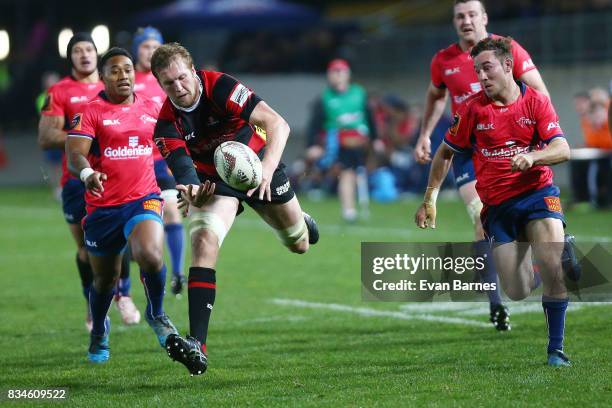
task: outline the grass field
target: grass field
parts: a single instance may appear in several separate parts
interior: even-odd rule
[[[371,206],[371,219],[349,227],[339,222],[337,201],[303,202],[303,207],[318,219],[322,235],[320,243],[304,256],[290,255],[251,210],[242,215],[225,241],[217,269],[217,296],[208,342],[210,367],[204,376],[190,378],[184,366],[170,361],[145,322],[133,327],[123,327],[114,306],[111,310],[111,361],[98,367],[86,361],[88,336],[84,328],[85,307],[74,262],[75,248],[57,204],[45,189],[5,189],[0,192],[0,291],[0,388],[5,396],[7,389],[68,387],[68,405],[149,407],[156,406],[471,406],[609,406],[612,399],[612,306],[584,306],[568,311],[565,347],[575,366],[567,369],[552,369],[545,365],[546,332],[543,315],[536,303],[510,305],[514,330],[500,334],[487,324],[486,304],[473,304],[468,310],[457,304],[427,312],[431,316],[456,317],[455,323],[422,319],[417,304],[361,302],[359,249],[361,241],[471,241],[471,234],[464,208],[459,202],[441,202],[436,231],[417,231],[411,222],[416,202]],[[571,213],[567,214],[569,227],[581,240],[612,240],[612,214],[603,212]],[[183,334],[188,328],[186,298],[167,297],[165,303],[167,312]],[[141,310],[144,306],[144,295],[133,263],[133,295]],[[44,401],[19,402],[13,406],[42,406]]]

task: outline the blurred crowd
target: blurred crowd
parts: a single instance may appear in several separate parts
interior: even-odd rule
[[[610,132],[608,112],[610,103],[610,94],[612,94],[612,81],[610,92],[602,88],[594,88],[574,95],[574,105],[579,118],[582,132],[584,149],[575,153],[571,162],[572,196],[572,204],[587,202],[596,208],[606,208],[610,206],[612,199],[612,136]]]

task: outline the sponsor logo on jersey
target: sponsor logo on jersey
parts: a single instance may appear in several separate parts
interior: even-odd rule
[[[141,114],[140,120],[144,123],[157,123],[157,119],[156,119],[151,116],[147,114],[143,114],[142,116]]]
[[[472,93],[476,93],[481,91],[482,88],[480,82],[473,82],[475,83],[470,83],[470,88],[472,92]]]
[[[81,130],[82,114],[80,113],[76,113],[73,118],[70,124],[70,130],[75,130],[77,131]]]
[[[97,242],[95,241],[85,240],[87,246],[92,247],[97,247]]]
[[[83,103],[88,101],[88,97],[86,96],[72,96],[70,99],[70,103]]]
[[[128,146],[124,146],[115,148],[107,147],[104,150],[104,156],[113,160],[124,159],[135,159],[142,156],[147,156],[151,155],[153,150],[152,146],[143,145],[139,144],[139,136],[128,136]]]
[[[459,73],[460,71],[460,67],[455,67],[453,68],[449,68],[444,71],[444,75],[447,76],[448,76]]]
[[[474,92],[470,92],[462,95],[457,95],[453,97],[453,99],[456,104],[460,104],[462,103],[472,95],[474,94]]]
[[[522,70],[524,71],[532,67],[534,67],[534,63],[533,63],[532,59],[527,59],[529,60],[525,60],[522,65]]]
[[[192,130],[192,132],[184,136],[184,139],[187,141],[191,140],[195,138],[195,134]]]
[[[495,128],[493,123],[486,123],[488,124],[478,123],[476,129],[477,131],[494,130]]]
[[[531,151],[531,146],[510,146],[490,150],[485,148],[481,149],[481,153],[485,158],[493,160],[502,160],[514,157],[518,154],[522,154],[527,153]]]
[[[119,119],[103,119],[103,126],[107,126],[120,125],[120,123]]]
[[[520,117],[516,122],[522,127],[532,126],[536,124],[536,121],[533,119],[528,118],[524,117]]]
[[[547,197],[543,197],[546,204],[549,211],[558,212],[562,212],[562,209],[559,197],[551,196]]]
[[[145,210],[152,211],[160,215],[161,215],[161,203],[159,200],[155,199],[150,199],[143,202],[143,209]]]
[[[449,129],[449,133],[454,136],[458,133],[457,132],[461,119],[461,115],[460,115],[457,113],[455,113],[453,120],[453,122]]]
[[[252,93],[252,91],[251,91],[243,85],[242,84],[238,84],[230,97],[230,100],[238,105],[242,108]]]
[[[280,186],[276,187],[275,192],[276,190],[276,195],[280,196],[288,192],[290,188],[290,182],[288,181],[286,182]]]
[[[549,131],[556,128],[560,128],[559,122],[549,122],[548,126],[547,127],[547,131]]]

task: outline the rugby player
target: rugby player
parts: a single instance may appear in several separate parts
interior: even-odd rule
[[[485,235],[493,244],[492,252],[504,291],[513,300],[525,299],[531,291],[535,277],[531,257],[532,252],[539,267],[543,285],[542,303],[548,327],[548,364],[554,366],[571,365],[563,350],[564,322],[568,300],[562,266],[567,260],[576,261],[571,246],[564,245],[564,219],[559,198],[559,188],[553,184],[553,172],[549,166],[569,159],[570,150],[559,124],[557,115],[550,100],[546,95],[515,80],[511,39],[487,37],[475,45],[470,52],[482,91],[468,98],[458,109],[454,117],[454,123],[447,133],[433,160],[424,201],[416,212],[415,221],[420,228],[435,227],[436,211],[435,200],[437,192],[449,169],[456,153],[471,153],[474,164],[478,193],[484,204],[481,217]]]
[[[164,44],[156,50],[151,61],[152,71],[168,97],[161,110],[155,130],[154,139],[178,183],[177,188],[181,193],[180,208],[189,208],[191,213],[189,222],[192,250],[192,256],[188,279],[188,291],[190,334],[186,338],[170,335],[166,346],[171,357],[185,365],[192,375],[202,374],[207,368],[206,342],[210,315],[215,301],[216,285],[216,264],[219,250],[236,217],[243,209],[243,201],[252,207],[276,232],[281,241],[294,253],[305,253],[318,239],[318,230],[313,219],[302,211],[280,161],[290,130],[285,120],[248,88],[227,74],[209,71],[196,71],[190,53],[178,43]],[[213,163],[213,155],[217,146],[228,139],[246,144],[262,158],[262,181],[258,187],[247,192],[235,190],[220,180]]]
[[[64,78],[48,89],[47,99],[41,111],[41,116],[38,128],[38,138],[39,144],[43,149],[58,148],[65,150],[66,133],[72,118],[81,109],[83,105],[98,94],[104,85],[100,82],[97,67],[97,49],[90,34],[85,32],[77,32],[69,41],[66,54],[71,68],[71,75]],[[73,237],[77,245],[77,254],[76,261],[80,276],[83,294],[88,304],[88,294],[92,279],[91,267],[84,244],[81,221],[85,214],[85,202],[84,197],[85,189],[82,182],[70,174],[66,166],[66,158],[62,157],[61,197],[64,216]],[[140,320],[140,313],[129,295],[129,277],[124,283],[124,297],[116,299],[116,305],[125,324],[137,324]],[[86,329],[91,332],[92,322],[89,307],[87,307],[86,322]]]
[[[92,267],[94,280],[90,291],[89,300],[93,321],[88,357],[90,361],[98,363],[107,361],[110,357],[109,338],[110,322],[107,316],[121,268],[122,254],[128,244],[133,258],[138,263],[147,299],[145,318],[156,334],[160,345],[165,346],[166,336],[177,331],[163,310],[163,302],[166,268],[163,262],[163,248],[164,234],[162,218],[162,199],[155,179],[153,163],[153,132],[160,106],[156,102],[134,93],[134,68],[131,56],[126,50],[114,47],[100,58],[100,74],[105,88],[73,118],[66,145],[68,168],[73,175],[78,176],[85,185],[87,214],[83,220],[84,238]]]
[[[444,110],[449,94],[451,98],[451,111],[453,115],[469,96],[480,91],[481,87],[474,70],[470,50],[478,42],[486,37],[499,38],[487,32],[488,17],[482,2],[477,0],[455,0],[453,11],[453,24],[458,36],[458,42],[451,45],[435,54],[430,65],[431,80],[427,90],[423,120],[414,154],[417,161],[424,164],[430,161],[431,146],[430,137]],[[452,163],[455,182],[460,195],[466,206],[468,214],[474,226],[475,250],[478,256],[485,254],[490,248],[484,237],[479,215],[483,204],[476,191],[476,183],[473,164],[469,155],[456,154]],[[548,91],[537,69],[529,55],[516,41],[512,41],[513,67],[513,74],[515,78],[548,96]],[[487,291],[490,304],[490,320],[496,329],[501,331],[510,330],[508,309],[504,306],[498,291]],[[482,277],[483,281],[491,283],[497,282],[497,275],[492,264],[488,263]]]
[[[171,292],[176,295],[181,293],[186,282],[183,272],[184,250],[184,232],[181,215],[178,209],[176,183],[174,179],[158,149],[154,147],[154,160],[156,180],[161,190],[161,195],[164,200],[164,207],[163,216],[166,241],[169,250],[172,276],[171,281]],[[157,29],[149,26],[138,30],[135,34],[133,40],[133,54],[136,58],[134,91],[140,95],[144,95],[157,102],[161,106],[166,97],[157,80],[151,72],[151,58],[154,52],[163,42],[163,37]],[[119,287],[121,291],[123,278],[129,274],[129,262],[123,266]]]

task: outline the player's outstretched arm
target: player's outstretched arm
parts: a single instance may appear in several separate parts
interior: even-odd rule
[[[415,214],[415,224],[420,228],[424,229],[428,227],[436,229],[436,202],[440,186],[445,178],[450,168],[454,154],[453,150],[443,142],[436,152],[430,170],[428,182],[428,186],[425,192],[423,203],[420,205]]]
[[[66,156],[68,169],[72,175],[79,177],[84,184],[87,190],[96,196],[101,197],[104,190],[103,182],[107,180],[106,174],[93,170],[89,162],[86,157],[89,152],[92,143],[90,138],[79,136],[69,136],[66,141]]]
[[[511,160],[511,171],[525,171],[530,168],[537,165],[552,165],[569,160],[570,156],[570,148],[565,138],[561,137],[557,137],[550,142],[544,149],[516,155]]]
[[[66,141],[66,133],[63,129],[65,122],[64,116],[52,116],[42,115],[40,118],[38,128],[38,143],[41,149],[59,148],[64,149]]]
[[[259,189],[259,199],[271,201],[271,193],[270,184],[275,170],[279,163],[291,130],[285,119],[262,100],[256,106],[250,115],[249,122],[266,130],[266,148],[262,162],[262,181],[258,187],[247,192],[247,195],[251,196],[255,190]]]
[[[424,164],[431,161],[431,146],[430,137],[436,125],[443,113],[445,108],[448,92],[446,88],[438,88],[430,82],[427,91],[425,105],[421,127],[418,140],[414,152],[415,159],[420,163]]]

